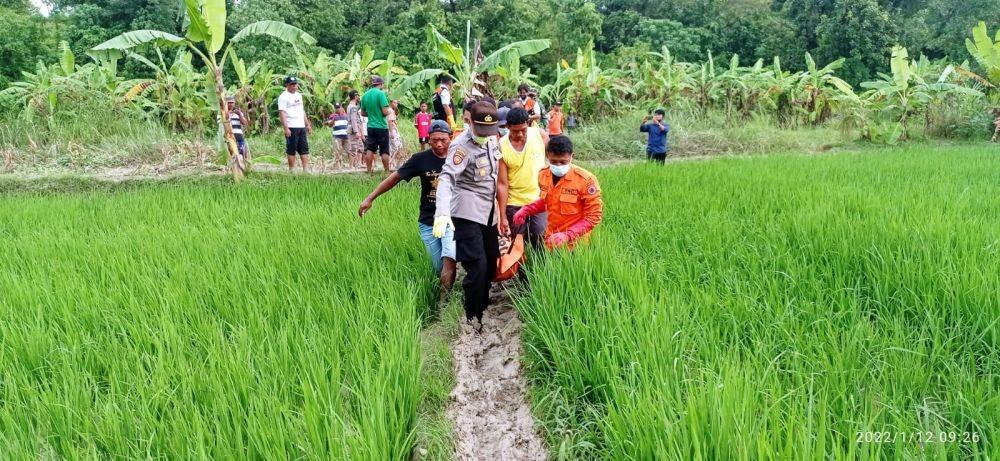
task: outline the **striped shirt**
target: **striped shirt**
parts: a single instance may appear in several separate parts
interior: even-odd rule
[[[333,136],[341,138],[346,138],[348,135],[348,120],[346,115],[336,114],[332,114],[329,118],[333,120]]]
[[[243,129],[240,117],[236,112],[230,112],[230,120],[234,136],[235,135],[243,136]]]
[[[242,124],[240,117],[235,110],[229,112],[230,121],[233,133],[237,140],[243,140],[244,134]],[[221,130],[221,118],[217,115],[216,119],[219,124]]]

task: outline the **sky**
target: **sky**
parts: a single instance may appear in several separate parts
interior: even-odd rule
[[[50,10],[49,6],[44,3],[43,0],[31,0],[32,4],[34,4],[39,10],[42,14],[47,16]]]

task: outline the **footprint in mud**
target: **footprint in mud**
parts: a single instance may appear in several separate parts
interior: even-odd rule
[[[456,384],[452,393],[448,413],[453,422],[456,460],[545,460],[549,452],[535,429],[526,393],[526,386],[520,369],[521,339],[522,324],[505,291],[500,288],[490,292],[491,305],[484,314],[482,334],[464,330],[453,343]]]

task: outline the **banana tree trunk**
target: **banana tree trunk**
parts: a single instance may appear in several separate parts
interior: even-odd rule
[[[226,89],[223,80],[221,69],[213,63],[210,66],[214,76],[217,100],[221,120],[224,132],[224,139],[230,159],[228,163],[235,181],[241,181],[244,177],[244,173],[245,166],[240,157],[238,147],[233,132],[226,100]]]
[[[994,112],[995,119],[994,122],[995,129],[994,134],[992,138],[992,142],[1000,142],[1000,109],[995,109]]]
[[[908,126],[908,121],[909,111],[906,109],[907,105],[907,100],[903,99],[901,103],[903,105],[904,109],[901,116],[899,121],[901,128],[901,133],[898,141],[906,141],[909,139]]]

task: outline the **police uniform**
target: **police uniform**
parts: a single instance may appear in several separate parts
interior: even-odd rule
[[[456,260],[463,265],[467,273],[463,283],[466,317],[480,319],[488,304],[488,294],[495,274],[499,250],[497,223],[498,215],[496,199],[498,165],[501,155],[497,139],[489,135],[483,145],[477,143],[470,130],[466,130],[452,142],[439,179],[435,217],[450,217],[454,227],[454,237],[456,245]],[[490,103],[476,103],[473,112],[473,123],[477,125],[491,124],[492,128],[483,128],[488,132],[496,132],[496,112]]]

